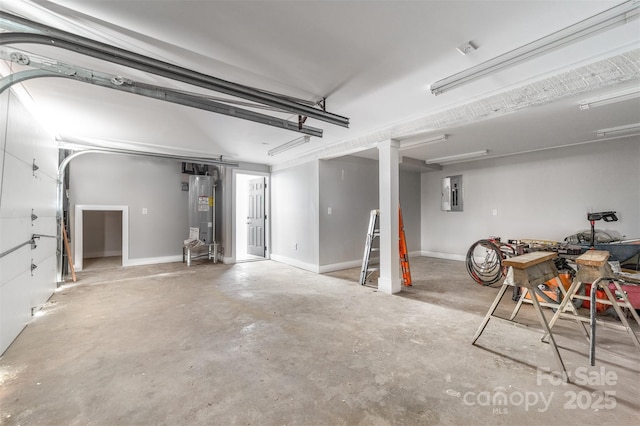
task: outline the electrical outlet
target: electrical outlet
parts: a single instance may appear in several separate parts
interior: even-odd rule
[[[142,208],[142,213],[143,215],[147,215],[148,213],[148,209],[146,208]]]
[[[492,211],[492,215],[495,216],[499,215],[498,214],[498,210],[497,209],[493,209]]]

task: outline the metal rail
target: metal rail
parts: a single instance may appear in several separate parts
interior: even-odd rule
[[[29,244],[31,245],[35,245],[35,242],[33,236],[32,238],[4,252],[0,253],[0,258],[2,258],[11,253],[12,253]]]
[[[25,26],[40,33],[18,33],[10,32],[0,34],[0,45],[25,43],[46,45],[64,49],[168,78],[244,99],[279,108],[292,113],[326,122],[332,124],[345,127],[349,126],[349,118],[326,112],[324,109],[318,109],[305,102],[296,101],[289,97],[268,92],[231,82],[126,50],[80,36],[4,12],[0,12],[0,19]]]
[[[0,52],[0,58],[39,68],[35,70],[20,71],[0,79],[0,94],[13,84],[36,78],[49,77],[61,77],[110,89],[134,94],[154,99],[199,109],[288,130],[310,135],[321,138],[324,130],[284,119],[252,111],[212,100],[206,96],[143,83],[127,79],[118,78],[112,75],[49,60],[47,61],[40,58],[33,58],[22,52],[14,52],[9,55]]]
[[[29,244],[31,245],[33,250],[36,246],[35,241],[35,239],[40,238],[51,238],[55,239],[59,238],[57,236],[40,234],[33,234],[31,238],[31,239],[28,240],[10,249],[5,251],[0,254],[0,258],[2,258],[11,253],[12,253]]]

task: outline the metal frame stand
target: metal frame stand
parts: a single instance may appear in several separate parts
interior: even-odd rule
[[[214,242],[212,243],[203,245],[193,248],[187,245],[183,246],[183,263],[187,263],[187,267],[191,267],[191,260],[201,258],[207,256],[208,260],[212,260],[215,265],[217,262],[217,249],[218,243]],[[204,246],[208,250],[204,253],[199,253]]]
[[[535,294],[534,287],[545,282],[558,277],[558,272],[552,259],[556,257],[557,253],[543,252],[534,252],[507,259],[503,263],[504,266],[510,267],[510,271],[494,301],[473,338],[472,342],[475,346],[477,340],[483,332],[490,319],[494,318],[512,323],[517,311],[514,311],[510,319],[504,318],[494,315],[496,309],[509,287],[514,285],[523,287],[529,290],[532,295],[531,300],[543,330],[549,336],[553,349],[553,353],[562,374],[562,377],[565,382],[569,381],[567,372],[548,323],[545,317],[540,304]]]
[[[636,283],[628,282],[614,274],[607,261],[610,255],[608,251],[590,250],[576,259],[578,267],[578,274],[567,292],[567,296],[562,302],[549,323],[551,329],[559,318],[574,319],[581,325],[589,342],[589,361],[591,366],[595,365],[596,324],[604,325],[613,329],[626,331],[630,336],[635,346],[640,350],[640,341],[630,325],[621,307],[627,307],[640,327],[640,318],[631,304],[625,292],[620,288],[620,283],[636,285]],[[596,303],[612,305],[622,324],[615,324],[597,319]],[[580,316],[573,307],[573,299],[590,300],[590,317]],[[585,296],[577,294],[581,286],[588,282],[592,282],[589,296]],[[617,293],[623,300],[618,300],[609,287],[610,282],[614,285]],[[597,289],[602,289],[606,295],[607,299],[597,298]],[[571,306],[573,313],[565,313],[567,306]],[[590,334],[586,328],[587,321],[590,326]],[[541,340],[546,341],[546,334]]]

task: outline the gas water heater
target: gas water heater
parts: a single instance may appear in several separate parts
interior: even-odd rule
[[[195,238],[194,234],[197,228],[197,237],[203,244],[213,244],[215,240],[215,194],[214,190],[215,186],[214,177],[206,175],[191,175],[189,178],[189,216],[190,238]]]

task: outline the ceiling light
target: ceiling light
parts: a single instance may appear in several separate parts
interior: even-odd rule
[[[448,135],[444,134],[440,135],[426,139],[420,136],[415,136],[407,138],[401,141],[399,150],[402,151],[411,148],[435,144],[447,141]]]
[[[485,150],[478,151],[460,154],[430,159],[424,161],[428,164],[439,163],[443,163],[454,162],[460,160],[465,160],[477,158],[482,157],[487,155],[489,151],[485,149]]]
[[[580,110],[586,110],[591,108],[620,102],[633,99],[640,96],[640,87],[631,88],[633,89],[618,92],[605,96],[588,100],[582,101],[579,106]]]
[[[601,138],[615,136],[632,136],[640,133],[640,123],[636,123],[632,124],[615,127],[596,130],[598,131],[596,133],[598,138]]]
[[[615,26],[624,24],[638,16],[640,4],[637,0],[629,0],[619,5],[537,40],[458,73],[438,81],[430,85],[431,94],[437,95],[483,77],[546,53],[554,49],[574,42]]]
[[[266,153],[270,156],[272,156],[306,143],[310,141],[310,135],[304,135],[284,144],[270,150]]]

